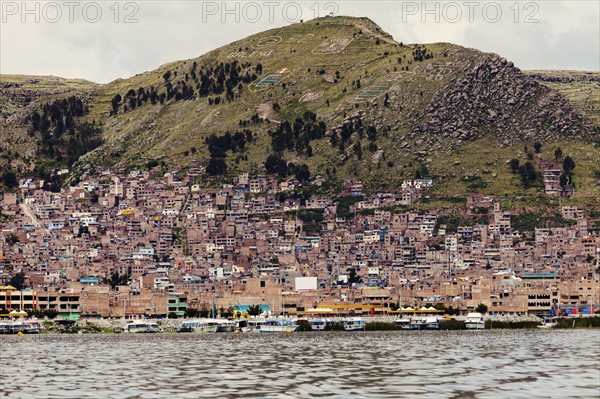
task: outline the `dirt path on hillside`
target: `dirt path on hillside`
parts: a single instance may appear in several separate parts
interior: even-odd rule
[[[373,31],[369,28],[362,24],[355,25],[365,32],[369,33],[388,43],[393,44],[398,44],[400,43],[391,38],[384,36],[379,33]]]
[[[257,112],[259,117],[264,120],[268,120],[275,123],[280,123],[280,122],[269,117],[272,113],[273,112],[272,107],[269,103],[266,102],[261,104],[257,106]]]

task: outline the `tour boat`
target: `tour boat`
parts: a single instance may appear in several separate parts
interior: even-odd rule
[[[186,320],[181,323],[180,328],[176,331],[181,332],[206,333],[217,333],[220,324],[218,320],[206,318],[200,319]]]
[[[542,324],[536,327],[541,328],[547,329],[545,328],[551,328],[557,325],[557,321],[558,321],[557,317],[553,316],[554,317],[545,317],[541,323]]]
[[[217,328],[217,332],[233,332],[235,329],[235,322],[227,319],[215,319],[218,324]]]
[[[346,332],[347,331],[364,331],[366,325],[364,321],[360,318],[348,318],[342,320],[342,324]]]
[[[402,330],[411,330],[411,321],[410,319],[400,318],[401,319],[397,319],[394,321],[395,325],[400,326]]]
[[[27,334],[37,334],[41,332],[42,328],[41,324],[39,322],[35,321],[31,321],[29,322],[25,322],[26,327],[25,328],[24,333]]]
[[[402,326],[402,329],[407,330],[439,330],[440,326],[439,319],[435,316],[431,316],[427,317],[413,317],[409,319],[398,319],[395,323]]]
[[[35,321],[27,322],[17,321],[1,322],[0,325],[0,334],[16,334],[20,333],[25,334],[35,334],[40,333],[42,328],[40,323]]]
[[[426,319],[421,317],[412,317],[409,324],[407,329],[412,330],[423,330],[425,329]]]
[[[481,313],[468,313],[465,322],[465,328],[468,329],[485,329],[485,322]]]
[[[312,331],[324,331],[327,326],[333,324],[333,321],[330,319],[311,319],[307,321],[309,321],[311,328]]]
[[[257,327],[258,332],[292,332],[296,331],[299,326],[289,319],[267,319],[263,324]]]
[[[237,326],[238,330],[244,333],[251,332],[259,332],[259,327],[266,321],[263,319],[243,319],[245,320],[240,320],[237,322]]]
[[[156,322],[141,320],[135,320],[128,322],[125,331],[129,333],[157,333],[161,331],[160,326]]]
[[[435,316],[429,316],[424,319],[424,329],[429,330],[439,330],[440,328],[439,321],[437,317]]]

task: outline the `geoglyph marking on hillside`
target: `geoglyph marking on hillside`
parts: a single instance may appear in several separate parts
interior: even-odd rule
[[[216,111],[218,112],[211,112],[200,122],[200,126],[205,126],[211,123],[219,116],[220,112],[221,111]]]
[[[274,86],[280,82],[290,74],[289,68],[284,68],[276,72],[267,74],[258,81],[250,85],[250,90],[255,91],[259,91]]]
[[[418,65],[413,68],[413,73],[424,74],[426,79],[427,80],[443,80],[444,78],[452,73],[452,68],[447,67],[443,64],[437,63],[434,62],[426,65],[426,66],[422,65]]]
[[[303,95],[299,100],[301,102],[308,102],[313,101],[321,97],[324,93],[323,91],[318,91],[320,92],[309,92]]]
[[[253,49],[254,48],[263,48],[272,46],[279,43],[283,40],[282,37],[278,36],[271,36],[263,38],[252,44]]]
[[[312,51],[313,54],[333,54],[338,53],[342,51],[349,45],[353,38],[345,38],[341,37],[335,38],[328,38],[326,39],[314,49]]]
[[[374,99],[382,95],[391,89],[397,83],[411,75],[414,73],[408,72],[396,72],[394,73],[390,73],[377,80],[376,82],[360,90],[355,94],[349,97],[347,101],[351,102],[356,101],[360,101],[370,99]]]
[[[307,34],[297,34],[293,35],[286,40],[290,43],[299,44],[303,44],[307,43],[307,39],[312,39],[315,35],[316,34],[309,33]]]
[[[456,71],[462,70],[469,67],[470,63],[467,61],[459,61],[455,62],[447,62],[443,63],[435,62],[426,65],[417,65],[413,68],[413,72],[425,75],[426,80],[442,80],[447,77],[451,75]]]
[[[251,52],[243,51],[233,52],[228,55],[227,58],[252,58],[254,57],[267,58],[271,57],[274,53],[274,49],[268,49],[270,50],[259,51],[261,50],[256,50]]]

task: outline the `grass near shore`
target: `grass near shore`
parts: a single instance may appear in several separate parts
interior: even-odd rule
[[[68,328],[60,327],[50,322],[46,321],[44,324],[44,333],[63,333],[110,334],[115,333],[115,328],[111,327],[105,327],[89,322],[84,326],[72,326]],[[600,328],[600,316],[593,317],[571,318],[561,318],[553,328],[558,329]],[[540,322],[532,321],[507,321],[487,320],[485,324],[485,329],[535,329],[540,326]],[[396,324],[392,322],[367,322],[365,326],[365,331],[389,331],[402,330],[402,326]],[[440,322],[440,330],[465,330],[464,321],[460,320],[452,319],[450,320],[444,320]],[[344,326],[340,323],[336,323],[326,326],[325,331],[344,331]],[[306,321],[302,321],[297,331],[311,331],[311,325]]]
[[[562,329],[573,328],[600,328],[600,319],[599,315],[594,317],[570,318],[559,319],[556,326],[554,328]]]
[[[587,317],[583,318],[568,318],[560,319],[554,328],[558,329],[579,328],[600,328],[600,317]],[[508,321],[486,320],[485,329],[534,329],[540,326],[540,322],[532,321]],[[376,331],[401,330],[402,328],[394,323],[386,322],[371,322],[366,324],[366,331]],[[452,319],[440,322],[440,330],[465,330],[464,321]]]

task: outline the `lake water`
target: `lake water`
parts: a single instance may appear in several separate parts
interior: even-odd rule
[[[419,331],[302,333],[284,334],[159,334],[4,336],[0,337],[0,397],[7,398],[415,398],[598,398],[600,386],[600,330],[532,331],[517,330],[497,331]]]

